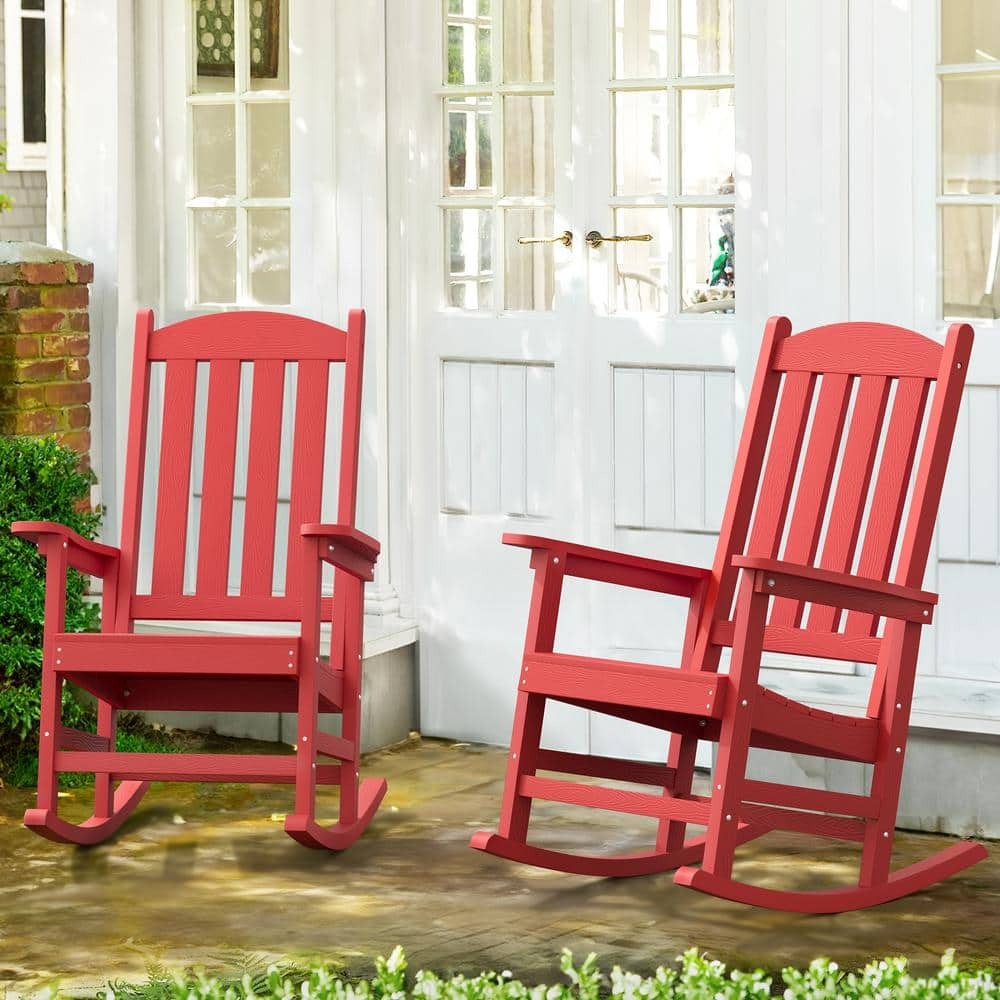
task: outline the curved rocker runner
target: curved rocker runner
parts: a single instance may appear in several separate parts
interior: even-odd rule
[[[498,833],[476,833],[470,846],[508,859],[577,874],[617,877],[675,870],[675,883],[738,902],[798,912],[838,912],[880,904],[931,885],[987,857],[981,844],[962,841],[921,862],[889,872],[921,630],[932,621],[937,595],[920,591],[974,336],[968,324],[953,324],[943,345],[903,328],[873,323],[845,323],[792,334],[787,318],[771,318],[763,341],[714,564],[709,570],[527,535],[506,534],[503,542],[530,549],[534,580]],[[577,577],[689,599],[687,627],[679,669],[559,653],[553,649],[564,578]],[[794,892],[748,885],[732,878],[737,847],[773,830],[789,830],[862,844],[858,883],[833,890]],[[531,805],[534,798],[651,817],[659,820],[657,842],[649,852],[619,857],[578,856],[527,843]],[[550,699],[670,732],[667,762],[660,764],[554,751],[540,746],[544,708]],[[763,652],[868,663],[875,667],[866,713],[861,717],[828,712],[784,697],[758,683]],[[874,765],[869,794],[850,794],[748,779],[746,772],[750,747]],[[691,793],[698,740],[719,743],[709,796]],[[543,776],[540,772],[585,776],[660,789],[654,794]],[[729,674],[717,673],[725,647],[732,648]],[[707,828],[703,837],[684,840],[688,824]]]
[[[384,779],[359,779],[363,585],[373,577],[380,544],[355,527],[365,313],[354,310],[346,331],[287,314],[246,312],[200,317],[155,330],[150,310],[137,314],[128,437],[121,549],[85,540],[62,524],[16,521],[11,531],[36,544],[46,559],[46,596],[37,806],[24,814],[26,827],[61,843],[95,844],[114,833],[135,808],[152,781],[278,782],[294,785],[295,804],[284,825],[290,836],[308,847],[343,850],[364,833],[386,792]],[[298,717],[295,756],[121,753],[114,750],[117,713],[121,710],[287,712]],[[194,591],[184,586],[187,539],[199,361],[208,364],[208,388]],[[299,635],[136,635],[135,619],[298,622]],[[343,366],[343,405],[336,524],[321,524],[328,401],[332,366]],[[65,633],[65,579],[69,567],[103,579],[101,634]],[[147,438],[159,439],[151,586],[146,594],[136,591]],[[241,552],[230,553],[236,472],[241,366],[253,367]],[[276,538],[279,468],[286,368],[296,370],[295,416],[291,442],[291,487],[287,541]],[[67,772],[95,773],[95,804],[92,817],[77,825],[57,816],[57,774]],[[98,698],[97,734],[82,732],[61,725],[61,687],[68,680]],[[339,821],[326,827],[316,819],[316,789],[324,784],[339,787]],[[162,427],[150,427],[150,379],[154,363],[165,368]],[[319,712],[342,714],[341,736],[322,733],[317,725]],[[274,591],[276,548],[286,553],[283,594]],[[320,623],[331,621],[330,656],[320,656]],[[333,599],[321,596],[323,564],[333,568]],[[230,562],[240,567],[238,593],[230,591]]]

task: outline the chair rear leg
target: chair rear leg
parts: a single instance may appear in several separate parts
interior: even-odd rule
[[[108,819],[112,816],[114,809],[114,783],[109,772],[97,772],[95,776],[94,809],[94,820]],[[111,751],[115,750],[118,711],[111,704],[103,700],[98,700],[97,734],[108,739]]]
[[[526,841],[532,799],[519,793],[520,776],[535,772],[545,710],[545,696],[522,691],[518,693],[499,826],[499,836],[522,842]]]
[[[908,732],[909,717],[920,637],[921,625],[915,623],[889,622],[883,642],[886,676],[878,716],[883,722],[880,732],[870,791],[872,796],[879,804],[879,815],[868,822],[863,843],[859,885],[863,888],[880,885],[888,880],[894,839],[894,833]]]
[[[671,737],[668,758],[668,766],[674,769],[675,775],[673,787],[663,790],[666,797],[675,794],[685,795],[691,793],[695,760],[698,742],[696,738],[675,733]],[[661,853],[673,852],[683,847],[685,839],[687,825],[684,821],[664,819],[658,823],[657,851]]]

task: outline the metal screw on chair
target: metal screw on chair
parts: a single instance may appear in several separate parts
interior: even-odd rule
[[[775,585],[775,580],[772,578],[767,580],[767,586],[773,588]]]
[[[303,736],[302,738],[302,742],[304,743],[308,741],[308,737],[307,736]]]
[[[700,719],[699,722],[699,726],[701,727],[705,727],[707,723],[705,719]]]

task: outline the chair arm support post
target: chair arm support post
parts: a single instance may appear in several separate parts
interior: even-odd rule
[[[776,597],[786,597],[815,604],[865,612],[877,616],[920,624],[931,624],[938,595],[905,586],[824,569],[753,557],[735,556],[732,564],[751,574],[754,591]]]

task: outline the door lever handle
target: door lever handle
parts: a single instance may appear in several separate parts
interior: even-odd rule
[[[585,241],[591,248],[596,249],[604,242],[619,242],[636,241],[647,242],[653,239],[652,234],[621,235],[613,235],[605,236],[595,229],[586,234]]]
[[[567,230],[561,234],[551,237],[521,237],[517,239],[517,243],[521,245],[536,244],[547,244],[560,243],[566,247],[572,247],[573,236],[571,231]]]

